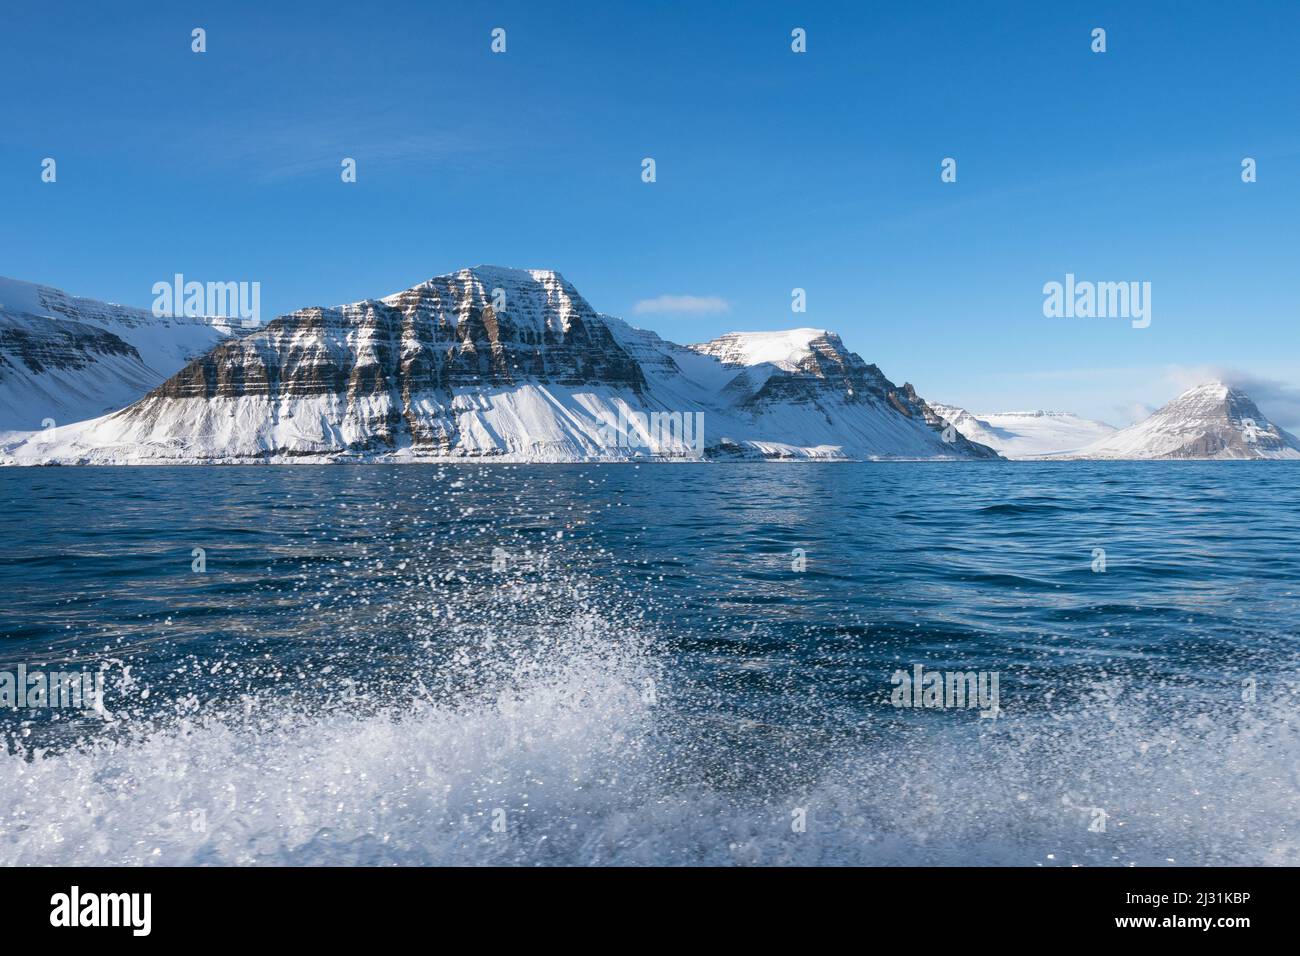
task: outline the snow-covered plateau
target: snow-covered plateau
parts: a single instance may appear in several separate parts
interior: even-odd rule
[[[1073,452],[1117,432],[1114,426],[1083,418],[1068,412],[1040,411],[989,413],[974,414],[956,406],[932,403],[933,410],[966,438],[993,448],[1008,459],[1035,458]]]

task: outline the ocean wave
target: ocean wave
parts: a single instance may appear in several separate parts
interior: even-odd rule
[[[1099,684],[1057,711],[981,721],[973,712],[921,713],[867,724],[828,740],[817,733],[676,707],[673,688],[638,651],[618,653],[617,627],[589,629],[581,648],[553,646],[547,661],[532,660],[498,688],[451,704],[423,697],[366,710],[340,703],[311,709],[268,700],[241,713],[184,716],[54,749],[22,748],[0,758],[0,864],[650,865],[913,864],[1125,865],[1300,864],[1295,822],[1300,816],[1300,745],[1295,686],[1278,685],[1252,705],[1183,709],[1175,699],[1118,683]]]

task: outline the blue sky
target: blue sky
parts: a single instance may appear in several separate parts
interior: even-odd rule
[[[148,307],[153,283],[181,272],[191,279],[261,281],[263,315],[383,295],[478,262],[559,269],[598,308],[688,343],[728,331],[813,326],[838,331],[850,348],[929,398],[983,410],[1056,407],[1122,424],[1200,379],[1223,374],[1252,386],[1265,411],[1292,429],[1300,425],[1300,243],[1299,4],[1292,2],[946,3],[267,3],[9,4],[0,41],[6,92],[0,111],[0,274]],[[1152,282],[1152,326],[1135,330],[1123,319],[1045,319],[1042,286],[1070,272],[1085,280]],[[636,306],[663,297],[710,298],[713,311],[681,311],[681,302]],[[807,314],[791,314],[791,288],[807,289]],[[807,54],[790,52],[791,28],[807,29]],[[342,157],[357,159],[358,183],[340,182]],[[207,29],[208,53],[191,53],[190,30]],[[1258,183],[1241,183],[1241,159],[1257,159]],[[58,182],[39,181],[43,157],[58,160]],[[492,28],[507,29],[507,53],[490,53]],[[940,182],[942,158],[957,159],[957,183]],[[1092,28],[1107,29],[1107,53],[1090,51]],[[657,183],[641,182],[641,159],[656,158]]]

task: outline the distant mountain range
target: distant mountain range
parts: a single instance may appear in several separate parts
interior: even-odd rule
[[[975,415],[959,407],[934,403],[931,407],[947,422],[951,422],[964,437],[992,448],[1008,458],[1032,458],[1075,451],[1115,433],[1117,429],[1107,424],[1082,418],[1071,413],[1047,411],[1010,412]]]
[[[434,278],[394,295],[334,307],[302,309],[246,334],[230,320],[155,317],[144,311],[73,297],[52,288],[0,278],[0,464],[222,463],[357,460],[483,460],[548,462],[706,459],[801,460],[1067,458],[1300,458],[1300,441],[1269,422],[1245,394],[1219,382],[1192,389],[1143,422],[1122,431],[1068,413],[1035,411],[975,415],[956,406],[929,404],[908,384],[897,386],[826,330],[804,328],[780,332],[734,333],[686,347],[597,312],[557,272],[481,266]]]
[[[1212,382],[1189,389],[1146,419],[1123,430],[1063,412],[1020,412],[974,415],[959,407],[935,403],[931,408],[967,438],[993,448],[1008,458],[1031,459],[1063,458],[1122,459],[1300,459],[1300,440],[1271,422],[1243,391],[1221,382]]]
[[[0,448],[0,460],[9,463],[94,463],[485,459],[547,462],[654,459],[756,459],[997,458],[996,452],[952,433],[909,385],[898,386],[846,348],[836,334],[816,329],[729,335],[701,345],[681,346],[597,312],[557,272],[481,266],[434,278],[394,295],[331,308],[309,308],[283,316],[254,333],[221,341],[136,401],[108,415],[7,441]],[[81,360],[76,343],[65,343],[64,365]],[[44,415],[39,395],[25,413],[35,421]],[[159,324],[160,339],[176,328]]]

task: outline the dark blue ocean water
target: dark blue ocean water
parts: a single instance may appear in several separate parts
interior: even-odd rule
[[[21,708],[0,714],[9,756],[0,756],[0,863],[934,863],[1109,864],[1300,863],[1300,753],[1295,715],[1300,614],[1300,468],[1284,463],[903,463],[854,465],[154,467],[2,470],[0,669],[93,667],[106,673],[106,714]],[[997,675],[997,717],[970,707],[895,707],[896,674],[928,671]]]

